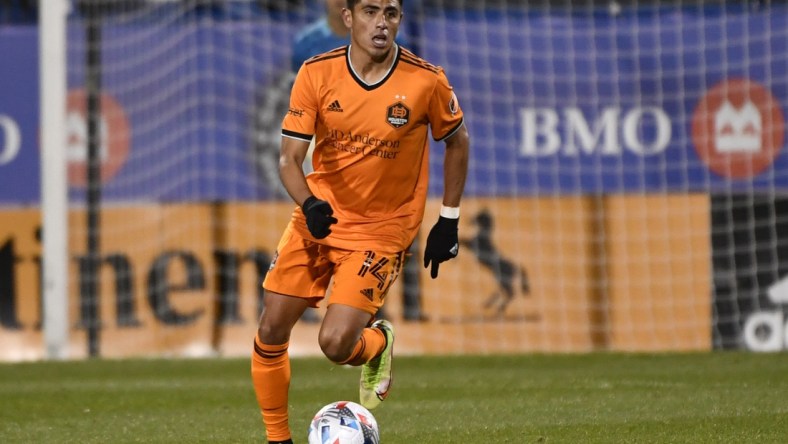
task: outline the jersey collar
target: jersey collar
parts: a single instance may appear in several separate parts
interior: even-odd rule
[[[395,41],[394,48],[396,52],[395,56],[389,69],[382,79],[375,83],[369,84],[363,81],[356,73],[350,62],[350,53],[352,45],[348,44],[346,51],[346,64],[349,72],[358,85],[367,90],[373,90],[383,85],[394,72],[399,60],[401,52],[398,44]]]

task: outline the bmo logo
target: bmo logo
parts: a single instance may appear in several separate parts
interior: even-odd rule
[[[745,346],[750,350],[762,352],[773,352],[788,349],[788,318],[780,309],[770,311],[760,311],[750,314],[746,320],[744,326],[743,338]],[[768,290],[768,299],[776,305],[788,304],[788,276],[773,285]]]
[[[699,157],[709,170],[722,177],[734,179],[746,180],[758,175],[771,166],[782,148],[784,141],[784,119],[779,103],[767,88],[753,81],[746,79],[728,79],[712,87],[700,101],[693,113],[691,135],[693,144]]]
[[[100,98],[99,141],[99,157],[102,183],[110,181],[126,163],[129,154],[130,136],[129,124],[125,112],[121,106],[111,95],[104,93]],[[87,178],[88,145],[86,101],[86,94],[84,90],[74,90],[69,93],[67,101],[67,124],[68,138],[67,143],[68,177],[70,185],[80,187],[86,186]]]
[[[558,110],[547,108],[524,108],[520,110],[521,140],[519,151],[520,156],[535,158],[561,154],[568,157],[577,157],[581,155],[592,155],[596,153],[606,156],[619,156],[626,150],[638,156],[647,156],[662,153],[668,148],[672,134],[672,125],[668,114],[660,107],[646,106],[625,110],[618,107],[606,107],[600,110],[598,115],[589,120],[580,108],[569,107]]]
[[[1,166],[11,163],[19,154],[21,146],[21,138],[19,126],[15,120],[8,116],[0,114],[0,166]]]

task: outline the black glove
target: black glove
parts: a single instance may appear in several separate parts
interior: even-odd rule
[[[321,239],[327,237],[331,232],[330,225],[334,224],[338,222],[337,218],[332,217],[333,210],[330,204],[326,201],[317,199],[315,196],[310,196],[303,202],[302,211],[306,217],[307,226],[311,234],[317,239]]]
[[[456,257],[459,249],[458,236],[458,219],[451,219],[440,216],[438,221],[431,230],[428,236],[424,254],[424,265],[425,269],[432,262],[431,275],[433,279],[437,277],[438,273],[439,264]]]

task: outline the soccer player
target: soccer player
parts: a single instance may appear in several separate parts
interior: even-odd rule
[[[361,366],[360,403],[370,409],[377,407],[389,394],[394,331],[391,322],[373,319],[401,269],[405,252],[422,224],[428,181],[429,135],[445,143],[443,203],[439,217],[428,236],[424,253],[424,264],[436,279],[440,264],[457,256],[459,207],[467,173],[469,138],[458,101],[443,71],[396,44],[395,40],[402,16],[402,0],[347,0],[342,19],[351,30],[351,44],[308,59],[298,72],[291,94],[290,107],[283,121],[279,171],[282,183],[298,206],[284,232],[264,282],[265,298],[252,356],[252,380],[270,443],[292,443],[288,419],[288,395],[290,380],[289,341],[292,328],[307,307],[315,307],[324,298],[332,281],[328,305],[317,339],[325,356],[337,364]],[[312,173],[305,176],[301,166],[313,135],[316,141]]]
[[[350,43],[350,30],[346,25],[343,18],[342,12],[346,4],[346,0],[324,0],[325,14],[311,23],[295,35],[291,56],[291,68],[293,73],[297,73],[303,63],[312,57]],[[412,291],[406,291],[403,312],[405,319],[422,318],[419,295]],[[302,321],[309,323],[319,322],[319,317],[315,308],[308,308],[301,317]],[[311,150],[306,156],[305,172],[311,172]],[[406,263],[402,276],[411,280],[408,273],[413,267]],[[408,46],[400,33],[395,40],[397,44]]]

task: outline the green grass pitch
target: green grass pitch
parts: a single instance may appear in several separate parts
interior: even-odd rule
[[[384,444],[515,443],[788,443],[788,354],[763,354],[721,352],[694,354],[586,354],[471,357],[396,357],[395,382],[389,399],[375,411]],[[71,362],[0,364],[0,443],[265,443],[263,429],[251,386],[248,359],[199,359],[189,360],[92,360]],[[336,366],[321,358],[294,358],[290,400],[291,425],[296,443],[305,444],[308,421],[321,406],[335,400],[356,400],[359,369]]]

